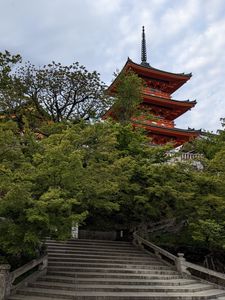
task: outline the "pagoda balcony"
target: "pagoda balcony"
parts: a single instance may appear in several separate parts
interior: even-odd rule
[[[158,120],[150,121],[152,122],[148,124],[150,124],[158,126],[166,127],[170,128],[174,128],[174,122],[172,121],[167,120],[163,119]]]
[[[145,115],[141,115],[137,117],[133,117],[132,120],[133,121],[141,122],[143,124],[147,125],[162,126],[160,127],[174,128],[175,124],[174,125],[174,121],[168,120],[164,118],[159,116],[160,117],[152,115],[152,116],[153,117],[149,118]]]
[[[150,87],[144,87],[143,90],[143,94],[148,95],[156,96],[158,97],[171,99],[171,98],[170,94],[159,90],[154,89]]]

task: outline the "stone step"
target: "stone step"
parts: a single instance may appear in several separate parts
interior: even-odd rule
[[[139,250],[139,249],[132,248],[128,251],[106,251],[106,252],[103,250],[105,249],[97,251],[96,249],[96,255],[111,255],[111,253],[115,255],[119,255],[124,256],[128,255],[137,256],[144,256],[148,255],[144,252]],[[70,248],[64,247],[53,247],[49,246],[48,249],[49,252],[66,253],[71,251],[72,252],[80,254],[85,253],[89,254],[90,253],[90,249],[82,249],[82,251],[73,247],[74,248],[68,247]],[[149,255],[154,256],[155,255],[150,253],[152,252],[149,252]]]
[[[51,289],[55,290],[78,291],[94,291],[117,292],[166,292],[164,293],[171,292],[175,292],[179,293],[204,291],[210,289],[211,289],[211,285],[207,284],[196,283],[182,286],[181,285],[173,286],[167,285],[161,286],[153,285],[155,286],[147,285],[119,285],[85,284],[78,284],[74,283],[72,284],[68,283],[50,282],[42,282],[38,281],[40,282],[29,283],[28,286],[34,288]]]
[[[105,254],[103,253],[110,254],[116,254],[118,253],[123,255],[124,254],[137,254],[143,253],[145,252],[141,252],[139,249],[133,248],[128,249],[130,250],[124,249],[119,249],[121,248],[114,249],[110,248],[110,249],[102,247],[100,248],[94,247],[84,247],[76,246],[76,247],[68,245],[67,246],[59,245],[53,246],[48,245],[46,249],[56,251],[61,250],[65,250],[79,252],[89,253],[91,252]]]
[[[84,239],[72,239],[64,241],[60,240],[46,239],[43,241],[46,243],[56,242],[59,243],[72,243],[79,244],[77,243],[84,244],[98,244],[115,245],[132,245],[132,243],[127,241],[120,241],[102,240]]]
[[[215,297],[221,296],[225,295],[225,291],[218,289],[212,289],[199,292],[187,292],[183,293],[171,292],[166,293],[160,292],[139,292],[138,294],[130,292],[131,293],[125,292],[97,292],[79,291],[57,290],[48,289],[32,288],[28,287],[19,290],[18,293],[19,295],[34,296],[40,296],[52,299],[59,299],[60,297],[64,299],[79,300],[127,300],[131,299],[138,300],[158,300],[162,299],[171,300],[192,300],[211,299],[215,299]],[[31,296],[29,299],[32,300]],[[12,298],[9,300],[13,300]]]
[[[62,258],[58,257],[51,257],[50,255],[49,260],[49,262],[57,264],[58,262],[62,262],[67,263],[74,262],[78,261],[76,257],[76,256],[71,258],[71,257]],[[157,260],[149,260],[148,263],[156,265],[162,265],[164,266],[163,262],[161,262]],[[123,262],[129,265],[129,262],[133,262],[131,261],[119,261],[119,263]],[[137,262],[136,260],[136,264],[139,264],[138,260]],[[113,263],[115,263],[114,261]]]
[[[111,260],[114,261],[116,260],[124,262],[128,261],[134,261],[138,263],[141,262],[159,263],[163,264],[163,262],[155,257],[138,257],[140,258],[136,257],[132,258],[133,257],[124,257],[126,258],[119,257],[113,256],[115,257],[109,257],[103,258],[105,257],[98,257],[100,258],[93,256],[87,256],[89,257],[79,255],[79,256],[73,254],[69,255],[69,254],[67,255],[49,254],[49,260],[70,261],[79,260],[83,259],[82,260],[88,261],[90,260],[107,261]]]
[[[74,278],[72,279],[81,278],[110,278],[131,279],[145,279],[152,280],[156,279],[161,280],[167,280],[180,279],[183,277],[177,273],[175,274],[157,274],[152,273],[148,274],[138,273],[122,273],[98,272],[75,272],[77,273],[71,272],[59,272],[48,270],[48,271],[47,275],[54,276],[56,276],[66,278]]]
[[[93,251],[87,251],[82,254],[80,250],[79,252],[74,251],[70,251],[70,250],[63,253],[64,252],[53,252],[48,250],[49,256],[53,256],[68,257],[68,256],[79,257],[95,256],[100,258],[103,256],[117,258],[117,257],[120,258],[140,258],[157,259],[158,261],[158,258],[154,255],[143,254],[139,255],[139,253],[135,253],[133,257],[133,254],[129,254],[125,255],[125,252],[121,254],[122,253],[103,252],[101,253]]]
[[[129,250],[113,249],[107,249],[101,248],[103,249],[95,248],[87,248],[75,247],[77,248],[71,247],[63,247],[49,248],[48,246],[47,251],[51,251],[52,250],[54,251],[60,249],[66,250],[70,252],[71,251],[76,252],[74,253],[80,252],[85,254],[86,253],[94,254],[97,253],[111,255],[111,254],[120,255],[125,255],[125,254],[129,255],[136,254],[136,255],[140,254],[140,251],[137,249],[131,250],[127,251]],[[149,253],[150,256],[154,256],[153,254]],[[148,253],[146,252],[141,252],[146,254]]]
[[[66,248],[58,249],[60,248],[54,249],[49,249],[48,247],[47,252],[51,255],[59,255],[63,256],[64,255],[68,255],[91,256],[95,256],[100,257],[104,256],[109,257],[117,257],[126,258],[124,257],[132,258],[136,258],[134,257],[140,258],[158,258],[153,254],[149,252],[139,251],[138,250],[134,252],[134,251],[108,251],[100,250],[102,251],[97,251],[94,249],[64,249]]]
[[[132,259],[151,259],[155,258],[155,256],[142,253],[132,254],[129,255],[125,253],[124,254],[120,254],[116,253],[110,254],[102,252],[103,253],[91,253],[89,252],[85,253],[80,251],[80,252],[75,251],[71,250],[61,250],[56,251],[48,250],[48,255],[50,256],[54,256],[65,257],[70,255],[74,255],[75,257],[90,258],[103,258],[107,259],[107,258]]]
[[[63,276],[53,276],[47,275],[47,276],[39,278],[38,281],[53,282],[65,283],[76,284],[88,284],[117,285],[152,285],[161,286],[166,285],[170,286],[185,285],[197,283],[197,281],[192,279],[150,279],[152,280],[137,278],[139,279],[128,278],[130,279],[122,278],[111,278],[113,277],[105,278],[74,278]]]
[[[19,295],[17,294],[15,295],[10,296],[7,300],[48,300],[52,299],[57,300],[65,300],[65,298],[61,298],[57,297],[58,298],[54,297],[55,298],[50,297],[52,298],[40,296],[22,295],[24,294]]]
[[[50,272],[55,272],[72,273],[76,274],[76,272],[94,272],[113,273],[125,273],[144,274],[152,274],[171,275],[177,275],[178,273],[177,271],[173,271],[169,269],[163,270],[156,269],[152,268],[152,269],[130,268],[116,268],[110,267],[112,268],[100,267],[83,267],[85,266],[79,267],[74,267],[70,268],[50,266],[48,268],[49,273]]]
[[[8,300],[61,300],[65,299],[78,300],[168,300],[187,300],[216,299],[225,300],[225,290],[214,288],[213,284],[203,283],[193,278],[183,278],[175,269],[175,267],[166,265],[153,254],[148,254],[144,251],[138,249],[127,242],[84,240],[72,240],[64,242],[49,240],[46,243],[48,247],[49,263],[47,273],[26,287],[20,288],[16,295],[12,295]]]
[[[105,249],[109,249],[116,250],[114,249],[128,250],[132,248],[132,244],[122,245],[117,244],[113,245],[96,244],[92,244],[74,243],[70,243],[54,242],[50,242],[45,244],[48,246],[53,246],[62,247],[82,248],[94,248]]]
[[[149,270],[159,270],[157,271],[165,270],[169,271],[173,270],[172,268],[166,265],[150,264],[141,265],[137,264],[130,263],[128,264],[111,263],[106,263],[100,262],[102,263],[96,263],[74,262],[69,265],[68,266],[64,264],[61,266],[50,261],[49,266],[49,267],[53,267],[52,266],[56,269],[61,270],[74,270],[77,268],[81,268],[86,269],[90,268],[109,269],[116,268],[117,270],[122,269],[131,269],[131,268],[135,271],[136,269]]]
[[[165,266],[161,261],[150,259],[139,260],[135,259],[119,259],[113,258],[115,259],[110,258],[106,259],[107,258],[102,259],[98,258],[90,258],[72,257],[71,256],[66,258],[63,255],[62,257],[58,256],[49,256],[49,262],[54,263],[52,262],[59,264],[60,262],[64,264],[71,264],[71,262],[76,263],[96,264],[120,264],[125,265],[123,264],[142,265],[147,265],[151,264],[152,265]]]

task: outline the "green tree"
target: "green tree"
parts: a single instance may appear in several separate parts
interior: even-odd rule
[[[71,120],[76,121],[81,119],[88,120],[91,118],[98,118],[105,110],[109,106],[108,99],[104,94],[105,86],[100,79],[100,74],[95,71],[89,72],[84,66],[80,66],[78,62],[72,64],[68,66],[64,66],[59,63],[53,62],[38,68],[29,63],[19,69],[17,73],[18,78],[23,84],[25,88],[25,96],[29,98],[35,105],[37,110],[41,113],[43,109],[45,110],[54,122],[59,122],[67,120]]]
[[[23,135],[19,134],[18,128],[14,122],[8,122],[4,123],[0,123],[0,178],[0,253],[7,255],[16,255],[20,259],[25,255],[34,256],[40,247],[42,239],[50,234],[55,237],[62,238],[68,237],[71,225],[73,221],[80,222],[85,218],[86,211],[78,211],[77,206],[77,200],[73,197],[66,197],[65,191],[57,188],[48,187],[47,191],[37,193],[37,182],[35,181],[38,170],[34,162],[34,157],[41,151],[41,145],[36,139],[32,132],[27,132]]]
[[[17,108],[26,103],[26,99],[24,99],[23,94],[23,87],[18,79],[15,74],[15,70],[18,65],[22,60],[20,55],[12,55],[10,52],[6,51],[4,52],[0,52],[0,112],[6,114],[13,114]]]
[[[40,123],[51,120],[54,122],[71,121],[79,121],[82,119],[87,120],[99,118],[111,105],[111,99],[105,95],[105,85],[100,78],[100,74],[95,71],[90,72],[83,66],[76,62],[68,66],[64,66],[59,63],[53,62],[38,68],[30,63],[21,64],[22,60],[20,55],[12,55],[7,51],[4,53],[0,53],[0,111],[4,118],[13,119],[17,122],[22,131],[24,124],[24,115],[30,123],[30,126],[36,129],[42,125]]]
[[[113,112],[113,117],[122,124],[129,123],[132,117],[137,113],[137,109],[142,100],[143,81],[138,75],[131,71],[127,71],[118,75],[116,86],[115,100],[114,104],[112,108]]]
[[[213,158],[216,154],[216,153],[225,147],[225,129],[224,131],[225,125],[225,119],[221,117],[221,121],[222,129],[218,130],[216,134],[211,132],[203,132],[202,136],[185,145],[184,146],[184,151],[186,148],[189,152],[189,150],[193,150],[197,153],[199,153],[203,154],[206,159],[209,160],[213,159]]]

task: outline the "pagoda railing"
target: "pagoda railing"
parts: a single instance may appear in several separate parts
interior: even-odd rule
[[[182,153],[181,156],[181,160],[193,160],[202,159],[203,157],[203,155],[201,154],[196,153],[192,153],[186,152],[188,153]]]
[[[175,160],[179,161],[196,160],[202,159],[204,156],[202,154],[196,153],[187,152],[185,153],[181,152],[175,153],[168,152],[167,155],[168,156],[175,159]]]

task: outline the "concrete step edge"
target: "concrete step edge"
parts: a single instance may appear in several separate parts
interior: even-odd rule
[[[95,291],[120,291],[135,292],[141,291],[164,292],[169,292],[171,291],[179,293],[180,292],[197,292],[204,291],[212,289],[212,286],[208,284],[198,284],[200,283],[191,284],[183,286],[178,285],[176,286],[159,286],[155,285],[153,286],[139,285],[135,286],[125,285],[109,285],[85,284],[71,284],[67,283],[49,282],[51,283],[45,282],[33,282],[35,283],[30,283],[29,282],[28,287],[58,290],[75,291],[83,290],[86,291],[90,290]]]
[[[148,255],[142,255],[130,256],[126,255],[122,256],[116,255],[115,256],[109,255],[99,255],[87,253],[82,254],[78,254],[73,252],[64,252],[66,253],[48,251],[48,255],[52,257],[58,257],[60,258],[69,256],[73,255],[72,256],[81,258],[92,259],[101,259],[99,260],[108,259],[129,260],[133,259],[131,260],[143,261],[150,260],[150,261],[154,259],[156,261],[157,261],[156,257]]]
[[[163,270],[151,269],[153,270],[147,269],[144,270],[140,269],[125,269],[119,268],[121,269],[105,268],[90,268],[92,267],[84,268],[79,268],[81,267],[71,269],[69,270],[61,267],[50,267],[49,266],[48,271],[55,272],[61,272],[65,273],[68,272],[76,274],[78,272],[88,273],[91,272],[95,272],[110,273],[110,272],[115,274],[119,273],[130,274],[144,274],[142,275],[149,274],[160,274],[177,275],[178,273],[177,271]]]
[[[163,274],[157,274],[151,273],[149,274],[147,273],[143,275],[142,273],[110,273],[106,272],[102,273],[96,272],[98,273],[90,272],[75,272],[77,273],[71,272],[54,272],[48,271],[47,275],[56,276],[61,276],[69,278],[89,278],[93,278],[93,276],[97,278],[107,278],[111,275],[111,278],[126,278],[124,279],[131,278],[135,278],[133,279],[140,278],[144,278],[149,280],[156,279],[180,279],[182,275],[176,274],[171,275]]]
[[[126,244],[114,243],[115,244],[101,243],[90,243],[72,242],[65,242],[53,241],[49,241],[44,243],[47,245],[56,245],[71,246],[76,247],[74,246],[91,247],[96,247],[113,248],[131,249],[136,247],[130,243]]]
[[[142,265],[129,263],[129,264],[124,263],[126,264],[102,263],[90,263],[74,262],[70,265],[72,266],[59,266],[56,264],[51,265],[51,266],[59,268],[67,268],[71,269],[79,267],[88,268],[105,268],[103,269],[109,268],[126,269],[130,269],[132,268],[134,270],[138,269],[145,270],[162,270],[173,271],[175,270],[170,267],[165,265],[146,265],[148,264]]]
[[[136,265],[143,266],[141,265],[148,266],[152,266],[167,267],[168,269],[168,266],[159,261],[154,261],[148,260],[144,261],[128,260],[116,260],[118,259],[112,260],[107,260],[101,259],[103,260],[93,259],[86,259],[76,258],[66,259],[62,258],[61,260],[54,257],[49,257],[49,263],[62,264],[66,265],[67,264],[71,264],[72,263],[76,265],[77,264],[97,264],[101,265],[105,264],[114,265]]]
[[[125,253],[129,254],[133,254],[146,253],[134,248],[135,249],[128,249],[130,250],[124,249],[112,249],[100,248],[92,247],[94,248],[86,247],[69,247],[55,246],[53,247],[47,247],[47,249],[56,250],[61,249],[65,250],[69,250],[83,252],[90,252],[107,253],[120,253],[125,254]],[[151,254],[150,251],[149,254]]]
[[[111,297],[120,296],[130,298],[131,294],[135,297],[142,295],[143,296],[149,297],[149,299],[151,299],[150,297],[156,297],[154,296],[161,297],[167,299],[171,296],[172,297],[178,297],[177,293],[170,293],[172,292],[164,293],[158,293],[160,292],[150,294],[145,292],[141,292],[137,294],[133,293],[114,292],[112,293],[106,292],[108,293],[102,292],[78,292],[74,293],[69,291],[62,291],[58,290],[53,292],[52,290],[44,289],[46,290],[35,288],[25,288],[27,289],[22,289],[18,291],[19,294],[32,295],[41,295],[45,296],[46,295],[55,297],[62,296],[62,294],[64,298],[71,299],[76,296],[76,297],[81,296],[92,296],[93,298],[98,296],[100,297],[104,296],[106,300],[107,298],[105,297]],[[185,299],[191,299],[190,297],[195,297],[197,298],[192,298],[195,299],[201,299],[197,297],[204,297],[208,297],[204,299],[212,299],[219,296],[224,296],[225,294],[225,290],[213,289],[209,290],[195,293],[179,293],[179,299],[183,299],[180,297],[189,297]],[[73,299],[78,299],[79,298],[75,298]]]
[[[161,283],[165,284],[176,283],[177,285],[198,283],[198,281],[194,279],[181,279],[183,278],[177,279],[151,279],[151,280],[143,278],[138,279],[134,279],[130,278],[131,279],[117,278],[78,278],[74,278],[63,276],[52,276],[46,275],[45,277],[41,277],[36,281],[43,281],[47,282],[52,281],[54,282],[67,281],[71,283],[87,282],[97,282],[107,284],[111,284],[115,282],[118,283],[122,284],[123,282],[136,283],[146,283],[150,284],[152,283],[157,285],[157,283]]]
[[[76,243],[80,242],[85,243],[98,243],[115,244],[127,244],[132,245],[132,243],[128,241],[123,241],[107,240],[90,239],[72,239],[64,241],[62,240],[46,239],[43,241],[48,242],[60,242],[64,243],[67,242]]]

